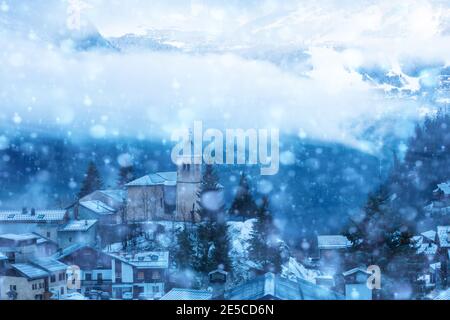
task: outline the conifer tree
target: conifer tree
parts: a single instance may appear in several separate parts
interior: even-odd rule
[[[264,271],[279,272],[281,268],[281,259],[279,247],[273,240],[276,233],[276,229],[273,223],[273,217],[269,208],[269,200],[267,196],[264,196],[262,200],[262,205],[257,211],[257,216],[250,236],[249,245],[249,255],[252,260],[260,265]]]
[[[257,206],[255,202],[251,193],[251,188],[249,183],[248,178],[244,171],[241,174],[239,185],[234,199],[229,212],[233,215],[242,217],[243,220],[255,217],[257,210]]]
[[[78,194],[78,198],[80,199],[85,196],[97,190],[101,189],[103,184],[101,178],[100,174],[94,162],[90,160],[87,170],[86,174],[84,175],[84,179],[80,190]]]
[[[188,229],[186,223],[183,228],[179,230],[176,236],[178,245],[175,252],[174,256],[177,266],[180,270],[191,268],[193,265],[194,252],[193,241],[192,236]]]
[[[220,265],[223,265],[227,271],[230,271],[231,266],[229,254],[229,248],[228,229],[225,214],[225,208],[222,196],[222,188],[219,183],[219,179],[212,165],[206,165],[205,171],[203,175],[198,194],[197,211],[202,220],[197,227],[197,252],[196,269],[201,272],[208,272],[216,268]]]
[[[123,188],[125,185],[126,184],[133,180],[134,180],[134,168],[131,164],[130,166],[120,167],[118,179],[117,183],[118,187]]]

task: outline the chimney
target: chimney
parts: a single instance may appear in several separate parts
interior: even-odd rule
[[[89,225],[88,224],[88,220],[85,220],[85,226]]]
[[[36,211],[35,208],[32,208],[31,211],[31,216],[35,216],[36,215]]]
[[[23,207],[22,210],[22,214],[25,215],[28,213],[27,207]]]

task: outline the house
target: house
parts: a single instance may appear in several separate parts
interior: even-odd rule
[[[433,197],[431,203],[424,208],[426,214],[430,216],[437,217],[445,217],[450,214],[450,181],[438,184],[436,188],[433,192]]]
[[[46,282],[49,276],[49,275],[46,271],[28,263],[19,263],[15,264],[12,264],[0,271],[0,300],[43,300],[46,289]]]
[[[167,280],[167,274],[169,266],[169,252],[140,252],[135,254],[110,254],[112,261],[112,297],[122,299],[123,295],[128,292],[132,294],[135,299],[144,294],[147,298],[160,298],[164,295],[165,287]]]
[[[71,272],[75,271],[79,274],[70,275],[80,281],[80,285],[72,291],[79,291],[84,294],[87,291],[94,290],[98,290],[107,292],[111,292],[112,277],[111,266],[111,257],[101,251],[89,246],[80,244],[73,244],[73,245],[63,249],[52,257],[69,266]]]
[[[343,279],[344,291],[346,300],[372,300],[372,289],[368,288],[367,282],[371,274],[366,268],[358,267],[346,271],[342,273]]]
[[[96,228],[97,220],[71,220],[58,231],[58,245],[62,248],[67,247],[76,243],[78,244],[94,246],[97,242],[97,230]]]
[[[342,272],[344,255],[346,254],[348,249],[352,246],[352,244],[347,237],[340,235],[319,235],[317,239],[319,255],[319,268],[326,274],[332,275],[337,274]]]
[[[225,299],[232,300],[344,300],[343,296],[337,293],[302,279],[298,279],[296,282],[272,273],[266,273],[247,282],[227,290],[225,293]]]
[[[46,271],[49,275],[45,282],[46,292],[48,292],[48,298],[55,299],[60,299],[61,296],[67,293],[67,285],[66,272],[68,267],[66,264],[62,263],[55,259],[51,258],[40,258],[29,261],[31,264],[41,269]]]
[[[58,231],[62,225],[63,225],[69,220],[68,212],[65,210],[41,210],[24,208],[22,211],[0,211],[0,229],[1,233],[36,233],[45,237],[57,243]]]
[[[202,300],[211,300],[213,295],[211,291],[207,290],[183,289],[185,288],[172,288],[168,293],[163,296],[162,296],[160,300],[185,300],[189,301]]]
[[[416,249],[416,254],[424,254],[427,258],[430,263],[435,261],[437,256],[438,246],[436,242],[436,231],[432,230],[425,231],[427,232],[422,232],[419,236],[415,236],[412,238],[413,244]]]
[[[57,244],[52,241],[51,240],[34,233],[26,233],[24,234],[4,234],[0,235],[0,247],[8,257],[11,263],[27,261],[29,259],[35,257],[41,257],[53,255],[57,250]]]
[[[450,226],[438,226],[437,228],[436,239],[438,247],[438,260],[440,263],[440,280],[442,281],[442,285],[445,289],[449,283],[448,278],[450,271]]]
[[[0,250],[7,256],[10,263],[18,263],[25,262],[32,258],[36,257],[37,251],[37,240],[40,239],[40,236],[32,233],[26,233],[24,234],[4,234],[0,235]]]
[[[71,218],[75,220],[92,219],[97,219],[100,226],[106,226],[120,224],[122,221],[124,215],[126,199],[127,198],[125,190],[118,190],[112,189],[110,190],[97,190],[90,194],[83,197],[79,201],[68,208]]]
[[[199,217],[195,211],[197,204],[199,188],[202,176],[201,156],[179,156],[177,163],[177,172],[159,172],[147,175],[126,184],[128,197],[126,215],[126,222],[140,222],[152,220],[187,221],[198,221]]]

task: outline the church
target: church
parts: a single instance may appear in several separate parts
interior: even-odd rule
[[[129,223],[149,221],[179,221],[194,222],[199,220],[196,210],[199,188],[202,177],[202,168],[201,161],[196,161],[195,156],[179,156],[177,163],[177,171],[171,172],[158,172],[146,175],[126,184],[127,196],[125,222]]]

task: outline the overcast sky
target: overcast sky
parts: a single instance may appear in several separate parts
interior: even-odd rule
[[[207,39],[219,49],[203,55],[180,52],[158,52],[142,51],[123,53],[94,50],[83,52],[73,50],[64,39],[71,10],[80,1],[0,0],[0,106],[0,122],[4,126],[30,126],[43,129],[56,125],[74,136],[88,133],[94,138],[129,136],[143,138],[170,134],[174,128],[191,125],[193,120],[204,120],[209,126],[228,127],[276,127],[300,136],[342,142],[362,148],[368,147],[358,134],[360,124],[378,120],[385,116],[401,119],[413,119],[430,106],[414,100],[386,98],[382,92],[376,91],[355,71],[359,68],[379,66],[400,74],[416,65],[444,65],[450,63],[450,5],[448,1],[391,0],[368,1],[244,1],[84,0],[85,7],[81,14],[82,22],[96,28],[104,37],[119,36],[129,33],[144,34],[148,30],[174,29],[180,31],[175,40],[189,42],[188,31]],[[283,66],[271,57],[290,57],[295,51],[307,54]],[[408,88],[416,91],[424,79],[417,77],[406,79]],[[400,135],[408,134],[409,127],[395,131]],[[244,56],[236,48],[248,50]]]

